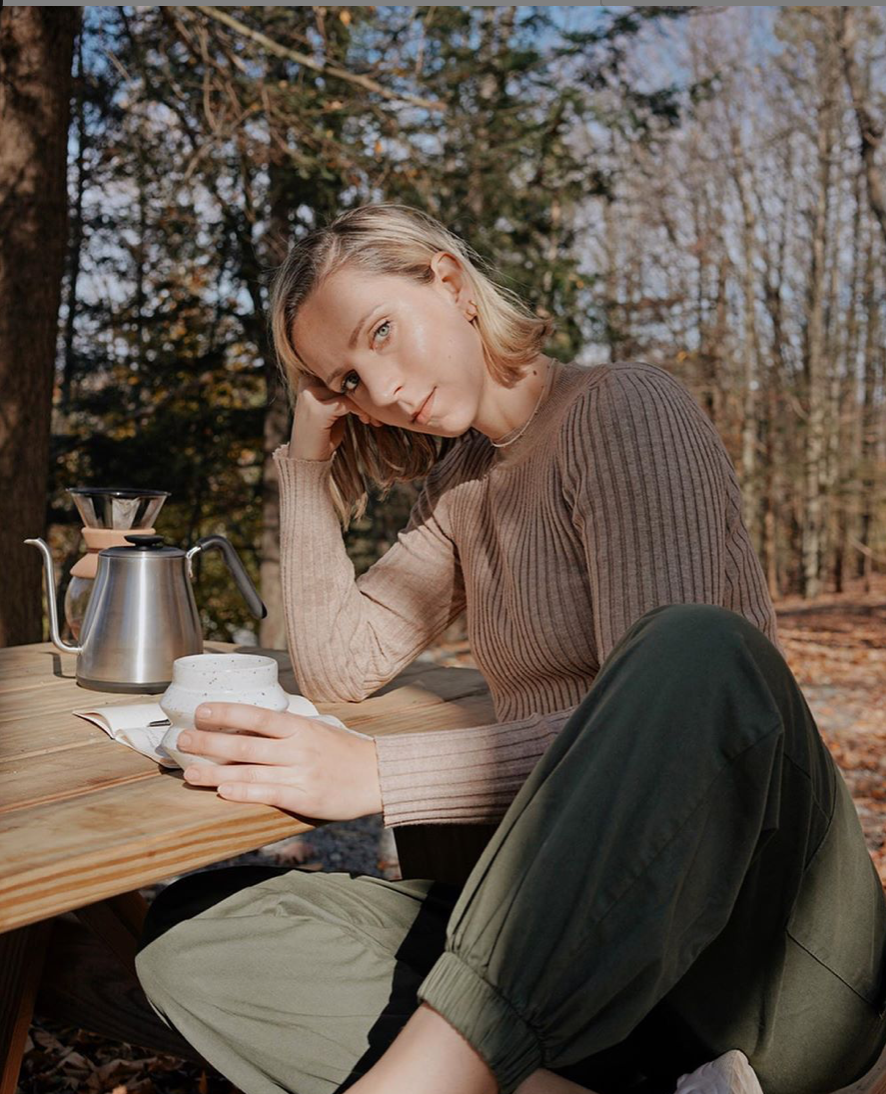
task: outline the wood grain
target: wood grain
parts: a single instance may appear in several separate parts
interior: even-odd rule
[[[3,788],[3,798],[0,804],[0,814],[34,805],[91,794],[95,790],[111,786],[122,786],[135,780],[153,778],[157,764],[152,760],[117,744],[116,748],[83,747],[67,748],[27,754],[6,762],[0,762],[0,784]],[[146,763],[133,763],[123,751],[129,752]],[[75,779],[76,789],[71,785]]]

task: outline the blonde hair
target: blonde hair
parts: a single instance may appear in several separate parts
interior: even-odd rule
[[[271,284],[270,327],[279,366],[289,394],[290,405],[294,406],[300,375],[312,373],[298,355],[292,340],[293,325],[301,305],[331,276],[346,266],[370,274],[399,276],[424,286],[433,282],[435,275],[429,260],[442,250],[456,256],[466,273],[470,299],[477,303],[476,323],[481,337],[485,363],[493,379],[510,388],[524,375],[525,367],[541,350],[554,327],[551,320],[535,316],[514,292],[498,285],[484,271],[485,261],[458,237],[431,216],[409,205],[374,202],[346,211],[326,226],[315,228],[293,245]],[[389,425],[378,427],[364,425],[355,414],[348,414],[343,438],[332,462],[332,498],[343,527],[364,515],[371,483],[383,487],[382,499],[393,484],[425,476],[457,439],[436,437]]]

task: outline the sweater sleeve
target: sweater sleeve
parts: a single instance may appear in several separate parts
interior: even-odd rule
[[[358,578],[348,555],[330,493],[332,462],[291,459],[285,444],[274,452],[280,485],[281,579],[289,653],[303,695],[315,701],[360,701],[385,684],[434,641],[465,607],[465,592],[457,550],[447,525],[445,496],[436,467],[430,472],[405,528],[385,554]]]
[[[695,602],[726,606],[728,557],[735,545],[726,539],[729,527],[742,517],[734,515],[737,482],[728,475],[732,464],[716,429],[685,387],[663,369],[642,362],[611,369],[603,381],[590,388],[581,398],[562,438],[563,472],[574,523],[583,541],[594,610],[594,634],[601,666],[627,629],[648,610],[668,604]],[[775,617],[758,560],[745,533],[748,594],[742,612],[775,643]]]
[[[535,765],[576,708],[508,722],[458,729],[379,735],[375,737],[385,827],[395,827],[413,824],[498,824]]]

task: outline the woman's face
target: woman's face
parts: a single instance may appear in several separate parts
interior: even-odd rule
[[[346,267],[331,277],[303,303],[293,326],[292,339],[301,359],[329,390],[344,394],[359,408],[382,423],[434,435],[458,436],[470,428],[476,417],[488,378],[479,332],[467,317],[475,310],[467,307],[470,294],[458,262],[441,250],[430,260],[436,279],[426,286],[391,275],[370,275]],[[425,405],[419,422],[414,415]]]

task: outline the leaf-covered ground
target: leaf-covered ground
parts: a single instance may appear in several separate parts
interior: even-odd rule
[[[777,603],[780,633],[790,667],[799,682],[813,715],[853,794],[868,847],[886,889],[886,575],[875,576],[870,594],[855,587],[843,594],[822,596],[811,605],[796,597]],[[37,1016],[32,1026],[18,1094],[59,1094],[70,1091],[86,1094],[239,1094],[238,1089],[217,1073],[182,1060],[116,1042],[109,1042],[84,1030],[57,1026]],[[357,870],[386,877],[400,877],[390,830],[383,829],[378,818],[363,818],[354,822],[326,826],[306,836],[282,841],[229,862],[254,861],[285,863],[320,870]],[[423,655],[441,664],[473,665],[465,643],[448,642]],[[148,898],[161,886],[143,891]]]
[[[849,596],[823,596],[810,605],[796,598],[778,603],[779,630],[789,664],[800,685],[821,733],[851,789],[870,852],[886,890],[886,575],[878,576],[869,595],[857,592]]]

